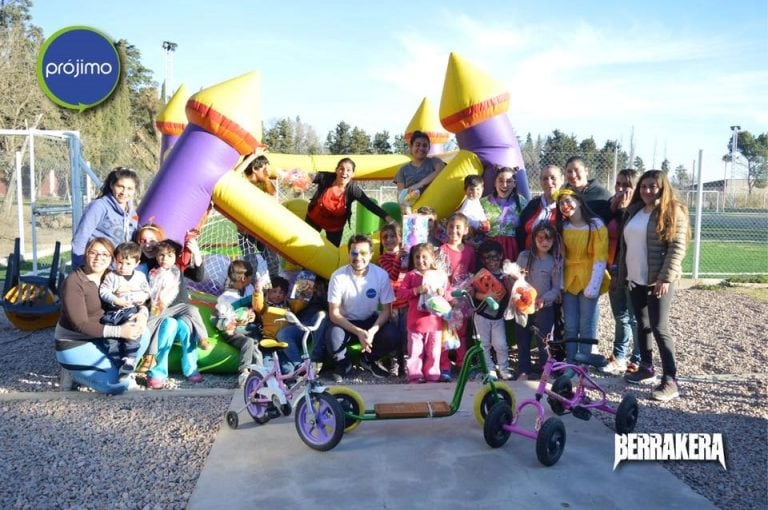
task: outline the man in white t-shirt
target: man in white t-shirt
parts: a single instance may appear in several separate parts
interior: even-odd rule
[[[379,361],[381,357],[392,353],[399,344],[397,328],[389,321],[394,294],[388,274],[381,267],[370,263],[372,255],[372,240],[367,236],[358,234],[353,236],[348,240],[349,258],[350,263],[336,270],[331,276],[328,287],[329,317],[332,323],[326,337],[326,341],[336,363],[333,380],[341,382],[350,371],[351,365],[347,349],[348,344],[357,338],[364,351],[360,361],[361,366],[377,377],[385,377],[389,374]]]

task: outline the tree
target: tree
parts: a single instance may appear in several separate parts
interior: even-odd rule
[[[288,117],[277,120],[272,127],[263,134],[264,143],[268,146],[270,151],[277,153],[292,153],[295,144],[294,129],[292,121]]]
[[[362,129],[356,126],[352,129],[351,136],[351,145],[349,154],[371,154],[371,137]]]
[[[634,159],[632,167],[637,170],[639,174],[642,174],[645,170],[644,164],[642,159],[640,156],[636,156]]]
[[[764,188],[768,183],[768,133],[763,133],[755,137],[750,131],[740,131],[738,134],[737,151],[735,154],[732,145],[732,138],[728,144],[729,152],[733,155],[732,164],[736,164],[738,160],[736,154],[741,154],[746,161],[746,175],[749,196],[754,188]]]
[[[554,130],[552,135],[547,137],[544,143],[540,160],[541,164],[555,164],[563,168],[567,159],[572,156],[578,154],[578,143],[574,134],[569,136],[558,130]]]
[[[540,159],[541,153],[541,149],[540,138],[537,139],[538,144],[533,142],[531,132],[527,133],[525,142],[522,144],[521,151],[526,170],[528,171],[529,181],[531,177],[539,174],[541,169]]]
[[[404,135],[399,134],[395,136],[393,146],[393,152],[397,154],[401,154],[408,155],[410,154],[410,149],[408,143],[407,143]]]
[[[665,158],[662,162],[661,165],[661,169],[665,174],[669,174],[670,166],[671,164],[669,160]]]
[[[389,134],[387,130],[375,133],[372,144],[373,153],[378,154],[392,154],[392,147],[389,141]]]
[[[687,188],[691,184],[691,180],[688,172],[686,168],[682,165],[678,165],[675,169],[673,179],[674,182],[680,190]]]
[[[329,132],[326,138],[326,147],[330,154],[351,154],[352,141],[351,128],[346,122],[342,121],[337,124],[337,125],[334,131]]]

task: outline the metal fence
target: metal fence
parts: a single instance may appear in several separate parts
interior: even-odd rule
[[[25,152],[17,170],[15,154],[1,154],[6,190],[0,187],[0,199],[11,193],[13,206],[6,214],[0,230],[0,255],[5,255],[11,250],[13,238],[23,231],[28,259],[34,235],[38,255],[51,252],[57,239],[66,247],[71,240],[71,210],[73,203],[71,195],[72,155],[69,147],[60,140],[44,137],[34,137],[35,148],[32,162],[28,158],[29,150]],[[696,192],[684,191],[679,193],[680,198],[690,209],[692,230],[697,225],[695,214],[701,210],[701,226],[692,236],[699,243],[691,242],[684,264],[684,275],[706,277],[757,274],[768,274],[768,213],[765,190],[754,189],[748,198],[742,196],[747,192],[730,188],[726,197],[718,190],[706,189],[700,198]],[[397,201],[396,190],[391,181],[370,181],[361,183],[367,194],[381,203]],[[608,189],[612,191],[615,168],[610,164],[590,169],[590,175]],[[540,161],[527,168],[529,185],[533,196],[540,193],[538,171],[545,163]],[[23,178],[20,185],[10,182],[10,176],[19,171]],[[295,198],[297,194],[281,188],[281,199]],[[698,267],[694,268],[694,255],[697,245],[699,253]],[[312,187],[301,194],[306,198],[311,197]],[[87,201],[83,193],[74,204]],[[19,208],[19,195],[23,205]]]

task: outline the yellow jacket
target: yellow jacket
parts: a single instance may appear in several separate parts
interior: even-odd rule
[[[569,225],[564,226],[562,235],[564,247],[564,260],[563,287],[565,291],[574,294],[584,291],[591,279],[595,262],[607,263],[609,239],[607,229],[601,220],[595,220],[590,228],[575,228]]]
[[[266,302],[264,294],[262,290],[256,290],[252,295],[252,307],[257,316],[261,318],[264,338],[275,338],[279,330],[289,324],[284,321],[278,321],[278,319],[284,319],[287,311],[290,309],[293,313],[298,313],[307,306],[307,302],[303,300],[287,300],[287,307],[271,305]]]

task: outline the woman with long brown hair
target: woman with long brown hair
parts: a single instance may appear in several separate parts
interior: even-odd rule
[[[665,173],[659,170],[649,170],[642,175],[630,203],[621,243],[619,277],[621,283],[626,282],[630,290],[630,297],[637,321],[641,360],[640,366],[637,372],[625,374],[625,381],[634,384],[655,380],[651,339],[655,339],[662,365],[662,380],[651,393],[651,399],[667,401],[679,396],[673,339],[669,329],[669,317],[672,299],[682,272],[682,264],[689,235],[689,222],[687,208],[676,200],[674,191]]]

